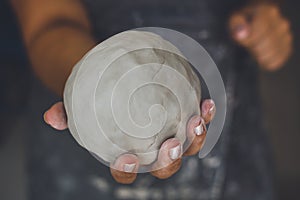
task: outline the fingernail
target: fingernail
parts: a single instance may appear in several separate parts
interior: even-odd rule
[[[211,104],[212,103],[210,108],[208,112],[210,113],[208,114],[212,114],[214,112],[215,108],[215,104],[212,100]]]
[[[239,39],[244,39],[248,37],[248,32],[246,28],[246,25],[242,25],[244,24],[240,25],[237,25],[234,30],[235,32],[236,37]]]
[[[181,153],[181,145],[179,145],[175,147],[171,149],[170,148],[169,155],[172,160],[174,160],[178,159]]]
[[[212,113],[214,110],[214,106],[213,106],[209,109],[209,113]]]
[[[205,129],[204,126],[203,120],[201,120],[200,125],[194,128],[194,131],[197,136],[199,136],[203,134]]]
[[[134,163],[132,164],[124,164],[124,169],[123,167],[124,171],[124,172],[131,173],[133,172],[136,166],[136,164]]]
[[[215,108],[215,104],[213,100],[209,100],[209,108],[206,114],[209,113],[207,114],[212,114]]]

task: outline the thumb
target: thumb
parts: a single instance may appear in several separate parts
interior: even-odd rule
[[[44,121],[52,127],[58,130],[63,130],[67,128],[67,118],[63,103],[61,102],[57,102],[59,103],[54,104],[49,110],[45,112],[44,117]]]
[[[231,34],[232,37],[235,41],[244,46],[247,46],[247,40],[249,39],[250,35],[250,24],[249,15],[245,12],[240,12],[233,14],[230,18],[229,23],[229,27]]]

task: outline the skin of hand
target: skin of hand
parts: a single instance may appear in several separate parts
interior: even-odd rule
[[[201,105],[201,116],[193,116],[189,121],[187,125],[187,139],[192,143],[187,150],[188,151],[182,152],[182,145],[178,139],[174,138],[169,139],[164,142],[161,146],[159,152],[157,160],[152,166],[154,168],[158,170],[152,170],[151,174],[156,177],[160,179],[164,179],[168,178],[174,174],[180,169],[182,156],[189,156],[194,155],[199,152],[199,151],[203,145],[206,135],[206,124],[210,122],[213,118],[216,111],[216,107],[214,102],[210,99],[203,101]],[[122,154],[113,164],[112,162],[110,170],[113,178],[119,183],[128,184],[132,183],[136,179],[139,166],[139,161],[137,157],[133,154]],[[60,102],[53,105],[49,110],[45,112],[44,117],[45,122],[54,128],[58,130],[63,130],[68,128],[67,123],[67,118],[63,103]]]
[[[269,3],[258,3],[251,5],[249,5],[233,13],[229,20],[229,29],[234,40],[249,51],[256,60],[261,68],[270,71],[274,71],[280,69],[288,59],[292,52],[292,46],[293,38],[290,27],[289,21],[280,13],[280,9],[278,5]]]

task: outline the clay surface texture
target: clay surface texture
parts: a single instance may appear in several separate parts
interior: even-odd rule
[[[182,143],[186,142],[186,128],[188,120],[193,116],[200,113],[199,104],[201,96],[199,79],[188,62],[176,47],[156,34],[142,31],[125,31],[104,41],[88,52],[74,68],[66,84],[64,94],[64,102],[68,118],[68,125],[71,133],[78,143],[96,156],[109,163],[114,162],[117,157],[125,153],[131,153],[137,155],[141,165],[149,165],[155,161],[161,144],[167,139],[173,137],[179,138]]]

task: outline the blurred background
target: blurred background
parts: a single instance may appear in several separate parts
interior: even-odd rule
[[[267,73],[261,72],[260,81],[260,85],[264,111],[265,115],[265,121],[269,136],[273,149],[276,165],[276,171],[277,191],[280,198],[278,199],[298,199],[298,192],[300,188],[300,159],[299,155],[300,151],[300,146],[298,143],[300,140],[300,75],[300,25],[299,21],[300,17],[300,1],[284,0],[283,3],[283,13],[289,18],[291,22],[294,35],[294,54],[284,68],[278,72],[272,73]]]
[[[26,183],[27,179],[26,168],[26,133],[21,130],[26,130],[26,126],[30,126],[27,120],[26,113],[31,112],[26,110],[28,102],[28,95],[31,91],[30,86],[31,74],[29,66],[22,43],[16,21],[8,6],[2,1],[0,1],[0,71],[1,75],[0,84],[0,92],[1,92],[0,105],[0,200],[24,200],[26,196]],[[299,11],[300,5],[299,1],[286,0],[283,5],[283,12],[291,21],[294,37],[294,53],[290,60],[283,69],[275,73],[263,72],[260,73],[260,88],[265,116],[264,122],[269,132],[269,137],[272,147],[276,168],[276,191],[280,200],[296,199],[300,185],[300,158],[299,160],[300,146],[298,143],[300,140],[300,50],[300,25],[299,23],[300,15]]]

